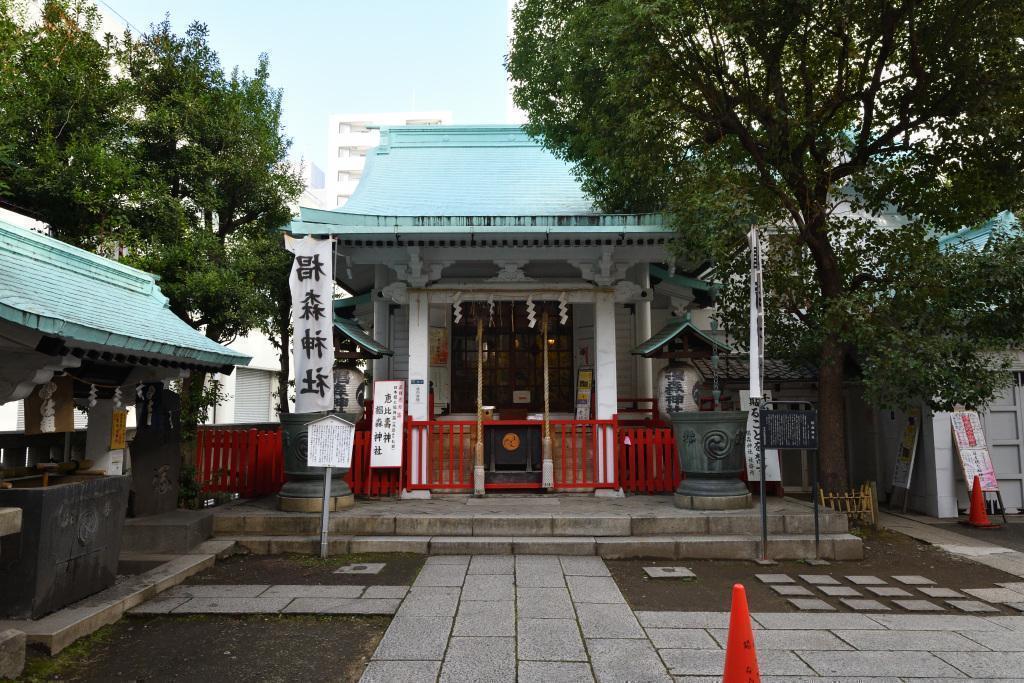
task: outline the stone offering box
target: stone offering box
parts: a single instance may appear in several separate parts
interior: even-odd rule
[[[0,538],[0,617],[36,619],[111,586],[115,582],[130,481],[128,476],[96,477],[81,475],[64,477],[48,486],[0,489],[0,507],[17,507],[22,509],[22,532]]]

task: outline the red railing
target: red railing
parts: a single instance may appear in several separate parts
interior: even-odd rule
[[[406,475],[410,489],[430,489],[471,490],[473,486],[473,472],[476,438],[476,421],[420,421],[410,420],[407,427],[406,450]]]
[[[626,427],[620,429],[618,434],[619,446],[619,482],[624,491],[635,493],[663,493],[675,491],[682,477],[672,429],[658,428]]]
[[[681,477],[672,429],[620,425],[616,417],[610,420],[551,420],[555,489],[566,490],[621,487],[630,493],[663,493],[675,490]],[[354,494],[365,496],[398,496],[403,488],[448,491],[472,491],[476,436],[476,421],[408,421],[404,468],[370,468],[370,431],[361,429],[355,432],[352,465],[345,477]],[[284,482],[281,429],[201,427],[197,432],[196,466],[198,479],[206,491],[233,492],[247,498],[277,493]],[[537,426],[537,421],[487,421],[484,425]],[[540,482],[515,486],[540,488]],[[495,488],[509,488],[508,483]]]
[[[239,429],[208,427],[200,427],[196,435],[196,464],[197,480],[206,492],[231,492],[247,498],[273,494],[279,491],[284,481],[283,460],[280,429]]]
[[[409,421],[407,436],[407,478],[410,489],[469,490],[473,489],[473,470],[477,437],[475,420]],[[617,469],[615,465],[618,442],[616,438],[617,422],[610,420],[550,420],[555,489],[616,488]],[[540,427],[539,421],[521,420],[485,421],[484,425]],[[533,483],[496,485],[488,488],[540,488],[541,483]]]

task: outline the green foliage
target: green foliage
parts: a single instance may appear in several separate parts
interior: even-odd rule
[[[271,329],[280,316],[281,296],[287,293],[287,258],[279,228],[291,220],[290,204],[301,194],[301,180],[285,159],[291,142],[284,136],[281,121],[281,92],[270,85],[269,62],[264,54],[252,75],[223,71],[203,24],[193,23],[182,37],[174,34],[167,19],[141,37],[94,37],[100,15],[87,0],[45,0],[39,20],[33,20],[18,0],[0,0],[0,197],[50,223],[59,239],[108,254],[122,247],[129,264],[157,274],[172,311],[217,342],[227,342],[254,329]],[[197,375],[184,393],[183,413],[187,430],[212,406],[217,392],[202,388],[206,378]]]
[[[195,467],[188,465],[183,465],[180,470],[179,479],[178,507],[188,509],[197,509],[201,507],[201,501],[202,487],[196,478],[196,471]]]
[[[938,409],[957,403],[984,404],[1006,379],[1002,361],[980,353],[1019,348],[1024,340],[1024,264],[1019,240],[999,239],[982,251],[939,249],[940,237],[1024,204],[1024,6],[1018,0],[895,2],[880,0],[700,0],[523,0],[516,13],[516,30],[507,68],[517,84],[514,100],[529,113],[529,130],[574,165],[586,188],[607,211],[667,211],[678,229],[678,254],[708,262],[723,288],[719,311],[734,331],[743,329],[746,313],[747,231],[759,225],[767,243],[765,283],[770,356],[814,363],[819,369],[824,447],[842,450],[841,384],[844,377],[862,380],[870,398],[881,405],[904,406],[923,399]],[[829,474],[841,476],[834,459]]]

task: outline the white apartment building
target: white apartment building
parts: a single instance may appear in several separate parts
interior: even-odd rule
[[[379,144],[379,126],[421,125],[452,124],[452,113],[448,111],[408,111],[398,112],[368,113],[333,115],[329,118],[328,141],[328,167],[324,193],[331,208],[343,206],[358,185],[366,160],[366,152]]]

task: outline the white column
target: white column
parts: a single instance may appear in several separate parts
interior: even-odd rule
[[[408,373],[409,383],[408,390],[409,412],[414,420],[427,420],[429,415],[429,306],[427,293],[423,291],[409,292],[409,362]]]
[[[613,293],[609,291],[599,291],[595,296],[594,358],[595,380],[595,418],[600,419],[611,419],[617,412],[616,340],[615,319],[615,306]],[[614,435],[610,434],[611,430],[607,430],[606,438],[600,441],[601,451],[599,462],[599,479],[606,482],[612,479],[614,468]]]
[[[88,417],[84,457],[93,463],[93,469],[103,470],[109,475],[121,475],[123,467],[123,450],[110,450],[110,444],[114,406],[112,399],[98,399],[95,406],[88,409]]]
[[[375,268],[375,278],[373,295],[373,336],[376,341],[386,346],[390,346],[391,342],[390,337],[390,299],[378,295],[380,290],[390,282],[386,266],[378,265]],[[391,378],[389,369],[390,359],[387,355],[373,362],[372,373],[374,380],[386,380]]]
[[[636,336],[635,343],[639,345],[652,337],[651,302],[653,295],[649,298],[636,304],[635,331]],[[637,392],[639,398],[654,398],[653,379],[653,358],[636,357],[638,365]],[[639,274],[638,283],[646,291],[650,291],[650,281],[649,266],[646,262],[638,266]]]

